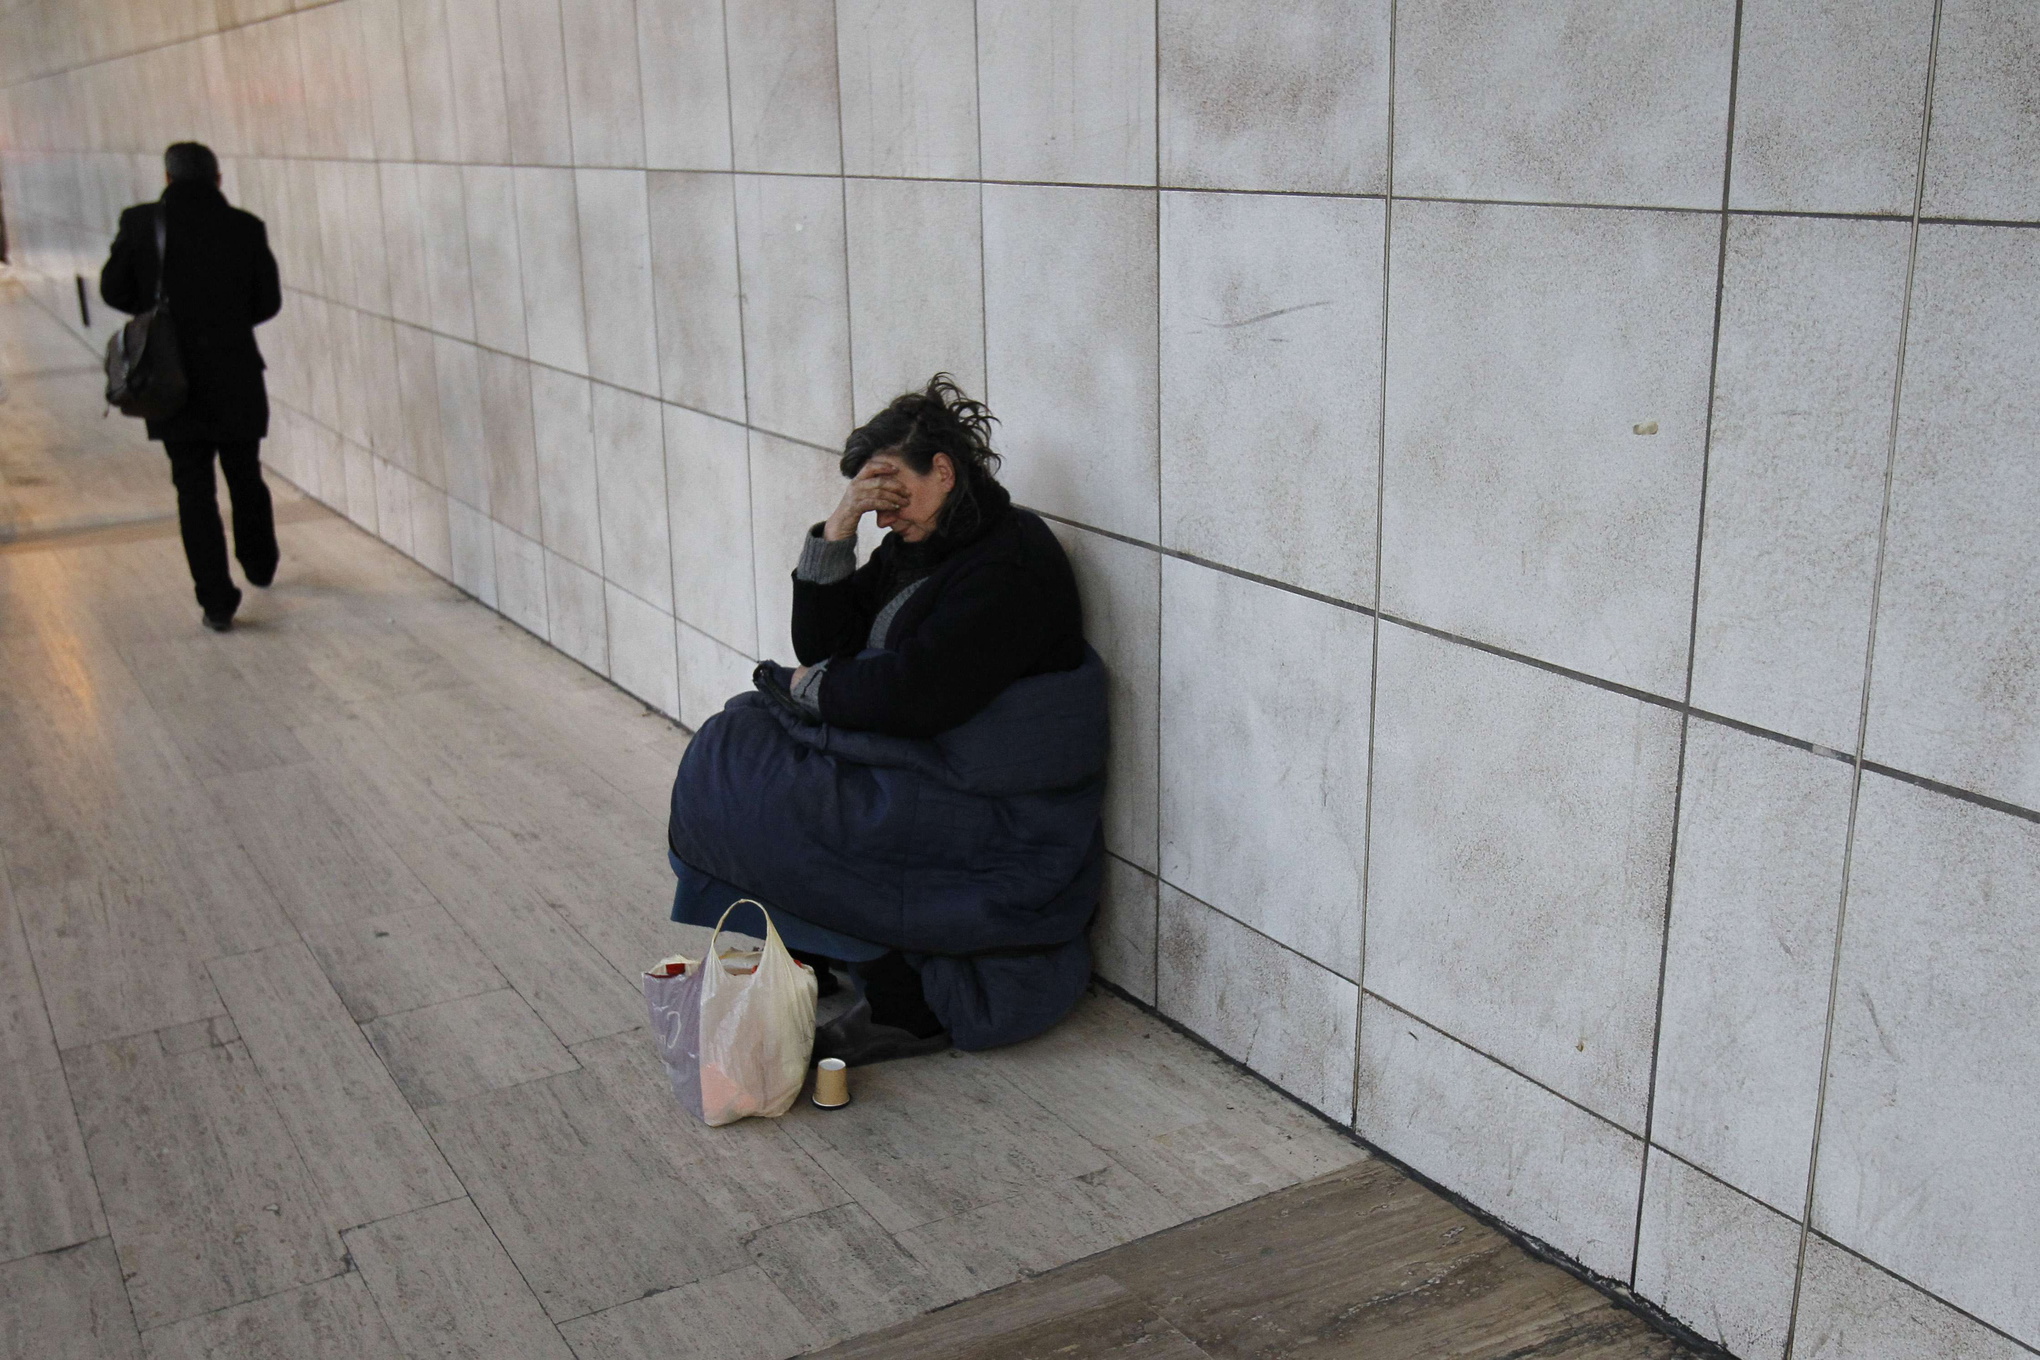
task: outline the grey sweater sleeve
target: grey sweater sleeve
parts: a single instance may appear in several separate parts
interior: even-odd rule
[[[802,548],[795,574],[800,580],[821,585],[833,584],[852,576],[856,567],[856,539],[830,541],[823,537],[819,523],[810,529],[803,539]]]

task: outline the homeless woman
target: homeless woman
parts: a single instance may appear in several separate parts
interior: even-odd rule
[[[816,1054],[858,1065],[956,1047],[981,1050],[1042,1033],[1073,1007],[1091,976],[1086,931],[1099,897],[1104,860],[1100,823],[1107,741],[1105,669],[1083,638],[1075,577],[1060,544],[1036,515],[1014,507],[996,477],[988,411],[940,374],[923,390],[902,395],[848,438],[840,466],[849,483],[840,503],[801,543],[790,626],[799,668],[764,662],[754,674],[755,687],[703,724],[684,756],[673,788],[668,849],[679,882],[672,919],[712,927],[732,901],[751,896],[768,905],[785,944],[829,981],[829,961],[846,963],[859,993],[850,1009],[818,1030]],[[868,512],[888,534],[861,568],[855,565],[857,527]]]

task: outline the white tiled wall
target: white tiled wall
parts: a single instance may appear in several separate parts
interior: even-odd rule
[[[698,726],[787,642],[788,577],[798,535],[838,494],[834,455],[851,424],[940,368],[992,403],[1017,498],[1056,518],[1113,684],[1108,893],[1094,936],[1101,973],[1407,1163],[1748,1357],[2017,1357],[2040,1345],[2034,976],[2040,972],[2040,344],[2040,8],[2017,0],[807,0],[0,0],[0,181],[15,268],[44,306],[77,325],[73,277],[95,275],[120,208],[157,192],[161,146],[195,136],[222,153],[228,194],[269,221],[289,299],[263,335],[277,415],[266,454],[276,471],[661,711]]]

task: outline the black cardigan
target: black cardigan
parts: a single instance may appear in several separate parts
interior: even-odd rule
[[[985,533],[941,562],[900,609],[888,629],[884,652],[858,660],[879,610],[891,560],[902,544],[891,534],[851,577],[824,586],[795,577],[791,637],[802,665],[829,662],[818,693],[822,720],[835,726],[912,737],[932,737],[973,717],[1018,678],[1079,667],[1084,655],[1081,614],[1074,576],[1062,546],[1038,517],[1018,508],[1004,510]]]

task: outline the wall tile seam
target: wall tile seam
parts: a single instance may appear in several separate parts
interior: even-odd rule
[[[1359,885],[1359,913],[1355,974],[1358,990],[1354,1004],[1349,1123],[1357,1129],[1371,895],[1372,843],[1378,726],[1385,515],[1387,420],[1389,401],[1389,344],[1392,306],[1395,144],[1399,0],[1389,0],[1386,60],[1387,82],[1384,122],[1383,227],[1381,254],[1375,469],[1368,704]],[[1158,141],[1161,120],[1158,94]],[[1157,459],[1159,483],[1162,459]]]
[[[1155,420],[1154,499],[1159,539],[1162,508],[1166,503],[1161,432],[1167,428],[1164,419],[1167,339],[1163,322],[1163,300],[1166,295],[1165,256],[1162,241],[1164,165],[1162,75],[1164,69],[1162,3],[1151,5],[1153,163],[1157,187],[1154,206],[1155,238]],[[1161,642],[1166,624],[1166,603],[1161,586],[1161,565],[1156,561],[1155,610],[1156,658],[1152,731],[1156,796],[1152,859],[1159,871],[1164,863],[1165,836],[1161,812],[1166,752],[1164,719],[1166,683],[1161,664]],[[1156,1001],[1161,997],[1162,894],[1157,887],[1153,909],[1151,977]],[[1358,1051],[1359,1002],[1356,985],[1354,1008],[1354,1052]],[[980,185],[980,244],[984,238],[983,189]],[[989,326],[986,322],[985,354],[989,355]],[[981,149],[978,170],[983,172],[984,163]],[[981,288],[986,274],[981,261]],[[1362,923],[1364,931],[1364,893]]]
[[[1186,890],[1164,875],[1146,869],[1108,849],[1107,853],[1136,869],[1182,897],[1199,905],[1311,966],[1357,988],[1361,985],[1357,980],[1311,956],[1227,911]],[[1159,936],[1156,950],[1159,954]]]
[[[1681,716],[1695,718],[1853,767],[1856,759],[1848,752],[1626,685],[1385,611],[1378,616],[1384,622],[1657,707]],[[1022,506],[1046,519],[1131,546],[1354,613],[1373,615],[1376,611],[1369,606],[1322,593],[1164,545],[1160,545],[1034,507]],[[2040,824],[2040,811],[1867,759],[1864,769],[1961,801]]]
[[[1389,202],[1387,194],[1284,189],[894,175],[821,173],[732,168],[725,166],[655,166],[588,161],[565,164],[531,161],[442,160],[384,157],[309,156],[252,153],[222,156],[223,161],[295,162],[304,161],[379,165],[557,170],[606,169],[652,174],[718,175],[800,179],[835,179],[877,182],[972,184],[984,187],[1018,187],[1107,190],[1256,197],[1284,197]],[[1911,223],[1910,214],[1734,207],[1723,209],[1662,205],[1397,194],[1393,202],[1642,213],[1669,213],[1749,219],[1796,219]],[[23,155],[146,157],[158,154],[154,148],[26,147],[0,149],[0,157],[11,150]],[[2040,230],[2040,219],[2006,219],[1953,216],[1922,216],[1921,224]]]
[[[148,55],[261,25],[288,21],[300,14],[349,2],[347,0],[306,0],[285,12],[256,19],[227,24],[159,43],[101,56],[69,66],[44,70],[1,85],[0,94],[39,81],[57,79],[111,63]]]
[[[1916,156],[1915,189],[1907,263],[1895,346],[1896,356],[1889,407],[1887,454],[1874,565],[1848,813],[1830,963],[1830,973],[1796,1262],[1783,1360],[1794,1360],[1825,1129],[1825,1107],[1830,1087],[1846,935],[1874,681],[1876,646],[1900,436],[1906,363],[1928,171],[1943,0],[1934,0]]]
[[[1690,1171],[1728,1190],[1761,1210],[1790,1224],[1795,1228],[1801,1227],[1800,1221],[1796,1216],[1774,1206],[1738,1186],[1734,1182],[1654,1139],[1646,1139],[1646,1148],[1676,1162]]]
[[[1691,729],[1691,704],[1699,638],[1700,602],[1707,543],[1709,474],[1711,466],[1713,425],[1719,388],[1719,365],[1726,289],[1740,67],[1744,0],[1736,0],[1733,17],[1724,134],[1715,288],[1711,323],[1709,370],[1703,432],[1689,608],[1689,629],[1682,691],[1660,930],[1660,957],[1655,983],[1643,1133],[1646,1148],[1653,1137],[1664,1022],[1665,997],[1676,896],[1678,860]],[[1650,1163],[1647,1154],[1640,1166],[1628,1283],[1635,1287],[1642,1241],[1643,1214],[1649,1187]]]
[[[1982,1318],[1818,1229],[1807,1229],[1807,1235],[1867,1266],[1884,1276],[1926,1297],[1942,1307],[2015,1346],[2031,1355],[2040,1356],[2040,1340],[2025,1340]]]
[[[1560,1091],[1509,1062],[1500,1058],[1423,1016],[1414,1010],[1383,995],[1370,987],[1361,987],[1361,994],[1419,1023],[1463,1049],[1477,1055],[1638,1143],[1640,1149],[1649,1146],[1642,1134],[1579,1100]]]

